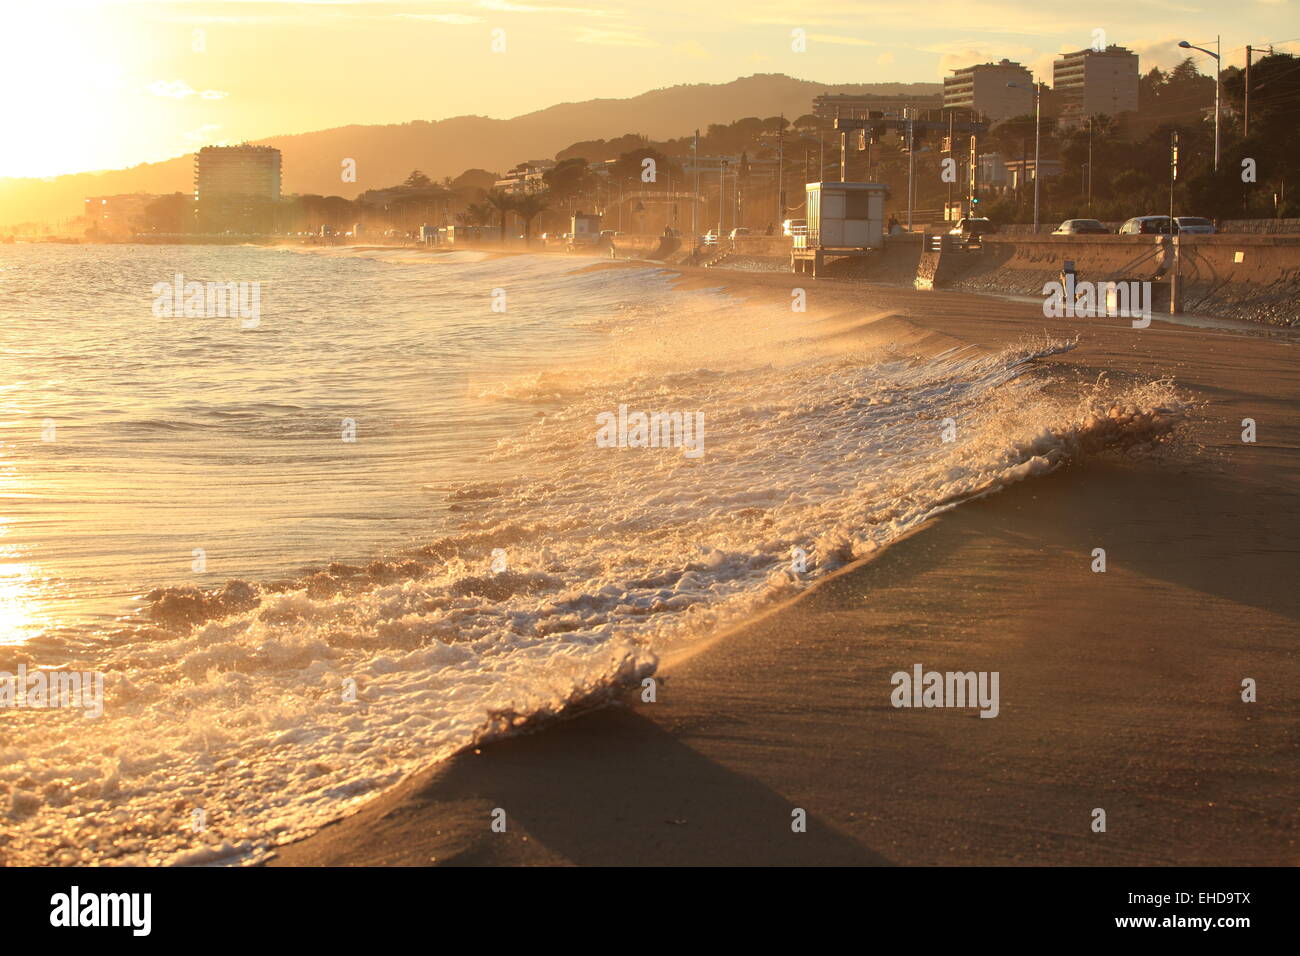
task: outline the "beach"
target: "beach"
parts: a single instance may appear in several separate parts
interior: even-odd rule
[[[991,353],[1036,336],[1078,337],[1076,348],[1037,359],[1061,382],[1172,380],[1191,406],[1174,440],[1141,453],[1079,454],[1051,473],[1006,485],[938,514],[778,604],[658,663],[653,703],[636,682],[615,700],[528,725],[513,736],[479,743],[415,775],[305,839],[278,848],[269,865],[828,865],[1295,865],[1299,599],[1293,586],[1300,497],[1300,379],[1296,337],[1266,329],[1243,332],[1162,321],[1137,331],[1124,318],[1044,319],[1041,304],[952,292],[930,293],[799,277],[808,284],[808,321],[843,325],[842,334],[926,354],[964,346]],[[927,670],[1000,674],[1000,706],[993,720],[970,708],[893,707],[891,674]],[[680,291],[718,289],[755,307],[789,303],[794,276],[677,269]],[[1241,441],[1247,418],[1256,422],[1257,441]],[[1257,701],[1241,699],[1246,680],[1257,682]],[[642,269],[645,264],[607,263],[590,269]]]

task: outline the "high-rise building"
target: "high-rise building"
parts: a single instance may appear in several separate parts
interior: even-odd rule
[[[943,108],[948,109],[964,109],[983,114],[993,123],[1011,116],[1032,113],[1034,108],[1032,94],[1034,80],[1031,72],[1021,64],[1004,58],[997,63],[979,64],[955,70],[953,76],[944,78]],[[1010,81],[1025,89],[1008,88]]]
[[[1053,64],[1053,88],[1061,102],[1061,124],[1075,125],[1092,115],[1105,114],[1113,117],[1124,111],[1136,110],[1138,106],[1139,60],[1138,55],[1120,46],[1112,45],[1101,51],[1086,49],[1066,54]]]
[[[281,153],[272,147],[245,145],[231,147],[204,147],[195,156],[195,200],[199,232],[265,233],[273,229],[275,205],[281,196]]]

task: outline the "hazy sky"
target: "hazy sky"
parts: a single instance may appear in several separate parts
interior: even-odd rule
[[[952,67],[1006,56],[1024,62],[1049,81],[1052,56],[1091,45],[1094,30],[1142,55],[1142,70],[1178,62],[1177,39],[1209,46],[1222,31],[1226,63],[1243,63],[1245,43],[1268,44],[1300,53],[1296,0],[1080,0],[755,0],[745,3],[728,0],[254,0],[0,0],[0,128],[4,131],[0,176],[37,176],[126,166],[190,152],[198,146],[350,124],[432,119],[474,113],[506,118],[564,101],[627,96],[679,83],[727,81],[757,72],[779,72],[822,82],[937,81]],[[806,33],[806,51],[791,49],[796,28]],[[491,49],[496,30],[504,31],[504,52]]]

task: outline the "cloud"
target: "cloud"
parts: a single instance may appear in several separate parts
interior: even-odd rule
[[[602,17],[620,16],[622,12],[593,8],[573,7],[546,5],[534,3],[521,3],[514,0],[479,0],[479,6],[485,9],[501,12],[520,13],[534,13],[567,14],[579,16]]]
[[[581,28],[575,42],[598,45],[629,47],[654,47],[659,45],[654,41],[641,35],[625,31],[604,30],[588,28]]]
[[[170,81],[158,80],[148,85],[145,89],[157,96],[176,99],[185,99],[191,96],[197,96],[205,100],[219,100],[231,95],[227,92],[215,90],[196,91],[183,81],[177,80]]]
[[[686,40],[674,46],[673,50],[685,56],[696,59],[705,59],[709,58],[709,53],[702,45],[693,40]]]
[[[815,33],[807,35],[807,39],[813,41],[830,44],[860,46],[877,46],[881,45],[879,42],[865,40],[855,37],[830,34]]]
[[[1021,63],[1031,68],[1036,57],[1045,56],[1050,60],[1053,54],[1042,54],[1034,47],[1003,44],[995,46],[971,46],[960,43],[943,43],[928,45],[918,48],[926,52],[940,55],[940,74],[944,75],[953,70],[984,63],[997,62],[1004,58]]]
[[[466,25],[486,22],[482,17],[464,14],[449,13],[447,14],[398,14],[398,18],[435,22],[453,25]]]
[[[185,140],[192,143],[211,143],[212,139],[210,134],[222,128],[219,124],[205,124],[193,130],[183,133]]]

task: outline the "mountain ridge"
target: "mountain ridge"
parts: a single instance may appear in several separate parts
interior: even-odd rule
[[[283,191],[354,197],[364,190],[394,185],[417,167],[436,180],[474,168],[502,171],[525,160],[547,158],[576,142],[637,133],[658,141],[683,136],[712,123],[726,124],[743,117],[785,114],[790,120],[811,111],[813,97],[825,93],[931,96],[942,90],[939,83],[871,83],[829,84],[777,74],[755,74],[723,83],[682,83],[623,98],[600,98],[556,104],[507,119],[468,114],[436,120],[418,120],[388,124],[350,124],[319,130],[268,136],[251,142],[279,148],[283,155]],[[26,221],[51,222],[75,218],[86,196],[139,192],[154,193],[187,192],[193,187],[192,153],[175,158],[121,169],[69,174],[49,179],[0,179],[0,222],[5,229]],[[341,174],[344,159],[356,160],[357,182],[343,182]]]

